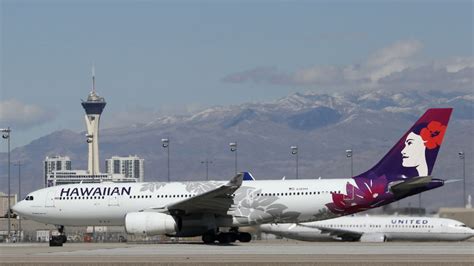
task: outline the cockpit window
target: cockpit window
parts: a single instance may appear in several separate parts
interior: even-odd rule
[[[28,196],[24,199],[27,201],[32,201],[34,199],[33,196]]]

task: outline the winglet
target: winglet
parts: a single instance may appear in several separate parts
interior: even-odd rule
[[[239,173],[231,179],[227,184],[229,186],[231,186],[240,187],[243,181],[244,173]]]

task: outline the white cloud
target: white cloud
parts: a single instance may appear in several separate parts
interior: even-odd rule
[[[372,54],[367,61],[367,66],[372,67],[376,67],[386,65],[392,62],[398,62],[403,60],[408,59],[415,55],[422,47],[421,41],[413,40],[406,40],[402,41],[398,41],[393,44],[379,50]]]
[[[291,73],[280,72],[276,67],[261,67],[228,75],[223,80],[224,82],[239,83],[247,82],[309,87],[314,86],[341,89],[364,88],[433,89],[461,89],[472,88],[473,80],[474,59],[470,57],[459,57],[438,61],[422,62],[416,57],[423,47],[422,42],[415,40],[401,40],[374,52],[367,58],[364,63],[339,66],[321,65],[298,69]]]
[[[446,60],[440,62],[436,62],[435,65],[439,68],[445,68],[447,72],[454,73],[454,72],[458,72],[463,69],[466,68],[474,68],[474,57],[453,57],[455,58],[450,58]]]
[[[29,129],[46,123],[52,121],[56,117],[55,112],[47,108],[41,107],[36,105],[23,103],[16,100],[7,100],[0,102],[0,124],[2,127],[9,126],[15,129]]]

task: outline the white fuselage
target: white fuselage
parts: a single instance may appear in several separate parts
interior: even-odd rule
[[[70,226],[97,225],[124,225],[124,220],[127,213],[136,212],[144,210],[165,208],[169,204],[185,200],[225,184],[225,181],[202,181],[204,182],[112,183],[67,185],[45,188],[28,194],[33,200],[23,200],[13,207],[14,211],[23,216],[43,223]],[[326,180],[277,180],[245,181],[234,193],[233,206],[226,216],[232,218],[230,224],[229,219],[216,226],[242,226],[273,222],[301,222],[327,219],[337,217],[327,209],[326,204],[332,202],[332,192],[340,193],[345,190],[347,182],[354,184],[354,179],[330,179]]]
[[[382,217],[364,216],[347,216],[321,221],[311,222],[299,224],[264,224],[259,226],[262,232],[269,233],[293,239],[309,241],[315,241],[334,238],[339,239],[342,237],[337,237],[337,232],[347,231],[362,235],[383,235],[388,240],[442,241],[458,241],[467,239],[474,236],[474,230],[470,228],[458,221],[450,219],[429,217],[413,217],[391,216]]]

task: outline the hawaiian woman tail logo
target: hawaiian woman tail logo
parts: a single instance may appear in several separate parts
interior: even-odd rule
[[[415,127],[413,131],[408,134],[405,143],[405,148],[401,151],[402,157],[402,167],[415,167],[418,173],[418,176],[427,176],[428,174],[427,153],[438,152],[433,150],[440,147],[447,127],[439,122],[437,121],[433,121],[428,124],[422,124]]]
[[[388,153],[378,164],[368,171],[358,176],[352,178],[354,182],[347,182],[346,187],[346,194],[340,193],[332,193],[332,203],[326,204],[326,207],[335,214],[349,214],[381,206],[410,195],[438,187],[442,185],[442,180],[431,180],[431,173],[440,147],[443,141],[452,108],[446,108],[444,109],[429,109]],[[405,184],[403,194],[395,194],[390,188],[393,184]],[[418,181],[421,177],[428,178],[426,183],[420,185],[416,185]]]

